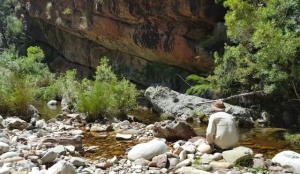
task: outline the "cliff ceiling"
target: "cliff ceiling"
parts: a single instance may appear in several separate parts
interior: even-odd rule
[[[211,71],[214,67],[213,52],[222,50],[223,42],[226,38],[224,32],[225,28],[222,24],[225,12],[225,9],[220,5],[215,4],[213,0],[94,0],[21,0],[26,13],[24,22],[28,33],[37,40],[46,48],[46,45],[52,49],[45,49],[47,55],[51,57],[51,66],[55,69],[60,70],[64,69],[77,68],[80,74],[85,76],[99,64],[99,58],[106,56],[111,59],[114,67],[121,71],[129,78],[143,84],[147,85],[154,82],[148,76],[159,77],[166,69],[170,73],[177,73],[174,69],[179,68],[183,71],[207,73]],[[163,64],[172,65],[173,69],[166,68]]]

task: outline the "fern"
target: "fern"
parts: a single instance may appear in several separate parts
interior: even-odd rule
[[[195,74],[191,74],[193,75],[189,75],[186,79],[190,81],[193,81],[196,85],[190,87],[186,92],[186,94],[190,94],[200,96],[208,92],[212,89],[212,87],[209,81],[204,77],[199,76]]]

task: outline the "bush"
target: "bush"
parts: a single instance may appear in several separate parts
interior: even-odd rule
[[[20,57],[14,47],[10,47],[9,49],[3,52],[0,56],[0,74],[1,72],[0,81],[1,90],[0,93],[0,113],[7,115],[22,115],[24,116],[29,106],[40,93],[39,88],[43,85],[49,85],[49,81],[47,81],[53,77],[46,66],[40,62],[44,57],[44,55],[41,49],[37,47],[29,47],[27,57]]]
[[[91,81],[84,79],[81,84],[81,90],[83,91],[79,96],[79,101],[77,107],[80,112],[84,112],[88,114],[88,121],[92,121],[106,117],[116,116],[120,116],[125,113],[128,109],[132,109],[136,104],[136,99],[138,92],[133,84],[131,84],[128,80],[124,79],[118,80],[118,79],[111,69],[106,58],[103,58],[100,64],[97,68],[95,79],[95,81]],[[114,114],[118,113],[118,115]]]

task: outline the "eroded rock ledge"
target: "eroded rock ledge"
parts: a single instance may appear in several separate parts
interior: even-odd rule
[[[163,73],[159,70],[153,72],[149,78],[146,71],[153,66],[165,70],[166,68],[151,64],[149,62],[156,62],[175,66],[194,72],[207,72],[211,71],[214,65],[212,54],[215,51],[220,51],[225,40],[224,27],[222,23],[224,19],[225,9],[220,5],[215,4],[213,0],[201,0],[197,1],[181,0],[168,0],[164,1],[156,0],[151,1],[137,0],[78,0],[74,1],[68,0],[41,0],[37,1],[33,0],[21,0],[26,13],[25,18],[26,28],[29,34],[38,40],[48,44],[58,52],[54,54],[50,50],[47,54],[56,57],[62,56],[73,65],[53,67],[59,69],[66,69],[70,66],[81,67],[79,66],[87,67],[87,69],[81,68],[81,73],[88,74],[90,68],[95,68],[98,64],[99,58],[106,56],[113,60],[113,65],[129,78],[144,84],[148,85],[154,82],[162,82],[162,77],[166,79],[171,77],[167,71],[163,77]],[[159,76],[155,78],[155,73]]]

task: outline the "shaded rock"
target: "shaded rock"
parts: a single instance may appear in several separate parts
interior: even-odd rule
[[[280,164],[282,166],[291,166],[294,170],[295,173],[300,173],[300,154],[293,151],[284,151],[277,154],[272,158],[272,162],[275,163]]]
[[[1,142],[0,143],[0,155],[4,153],[9,151],[10,147],[8,144]]]
[[[245,118],[240,118],[238,124],[239,127],[242,128],[253,128],[255,124],[255,123],[251,117],[250,118],[248,117],[243,117]]]
[[[151,140],[150,142],[138,144],[133,147],[128,153],[128,159],[133,160],[135,160],[141,158],[148,160],[152,158],[157,155],[162,154],[168,151],[169,151],[168,146],[163,142],[156,140]]]
[[[168,140],[184,139],[186,140],[197,135],[194,131],[192,127],[190,126],[185,122],[179,121],[174,121],[167,120],[160,122],[156,122],[154,125],[154,135],[155,137],[164,138]]]
[[[231,150],[223,151],[222,153],[223,157],[226,161],[231,163],[232,164],[236,164],[236,162],[244,161],[252,159],[253,154],[253,150],[249,148],[241,146],[240,146]]]

